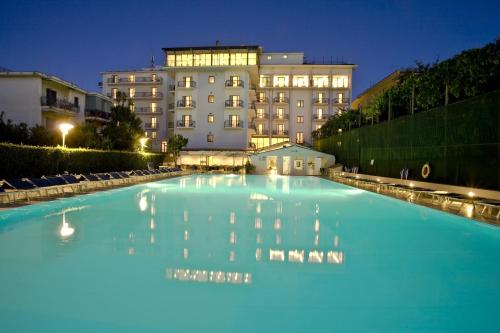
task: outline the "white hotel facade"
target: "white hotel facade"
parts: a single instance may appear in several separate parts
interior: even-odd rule
[[[304,61],[304,54],[291,52],[265,53],[260,46],[213,46],[209,47],[194,47],[164,48],[166,59],[165,66],[135,71],[111,71],[103,73],[103,93],[114,99],[118,91],[124,92],[133,99],[135,112],[142,120],[154,150],[166,150],[166,142],[172,134],[180,134],[190,140],[186,149],[202,151],[249,150],[287,141],[305,145],[312,144],[312,132],[322,126],[329,117],[349,108],[352,94],[352,73],[356,65],[348,64],[311,64]]]

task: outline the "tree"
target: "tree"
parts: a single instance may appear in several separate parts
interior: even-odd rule
[[[29,129],[25,123],[16,124],[12,124],[12,120],[8,119],[6,124],[3,119],[4,112],[0,112],[0,142],[21,143],[27,143],[29,139]]]
[[[142,122],[131,110],[132,102],[121,92],[117,92],[117,105],[111,109],[111,121],[105,128],[103,131],[103,136],[109,140],[111,144],[109,148],[117,150],[135,150],[139,139],[144,136],[144,131],[141,126]]]
[[[86,123],[77,125],[73,128],[67,137],[67,146],[70,147],[82,148],[103,149],[109,149],[110,143],[100,134],[96,125],[89,123]]]
[[[177,166],[177,160],[181,150],[188,144],[188,139],[183,137],[182,135],[176,134],[175,135],[171,137],[168,141],[168,151],[173,154],[175,166]]]
[[[33,145],[42,146],[56,146],[60,137],[59,133],[48,129],[39,125],[37,125],[30,129],[30,135],[29,144]]]

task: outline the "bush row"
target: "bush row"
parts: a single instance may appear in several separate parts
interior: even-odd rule
[[[72,149],[57,147],[44,147],[20,145],[4,143],[0,143],[0,179],[4,178],[23,177],[39,177],[43,175],[52,175],[62,173],[66,171],[72,173],[86,173],[118,171],[126,170],[145,169],[149,165],[155,167],[163,163],[164,158],[163,154],[119,151],[105,151],[86,149]]]

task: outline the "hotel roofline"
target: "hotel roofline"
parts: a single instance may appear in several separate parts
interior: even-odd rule
[[[86,94],[87,91],[68,81],[61,79],[61,78],[36,71],[6,71],[4,72],[0,72],[0,77],[39,77],[48,80],[71,87],[73,89]]]
[[[231,45],[227,46],[207,46],[185,47],[174,47],[162,48],[163,51],[167,52],[171,51],[173,52],[196,51],[204,51],[211,50],[209,51],[231,50],[259,50],[263,49],[260,46],[256,45]]]

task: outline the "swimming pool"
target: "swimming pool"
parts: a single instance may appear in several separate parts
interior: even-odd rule
[[[314,177],[193,175],[38,204],[0,212],[0,332],[250,332],[423,331],[478,332],[497,331],[500,306],[500,228],[473,221]]]

